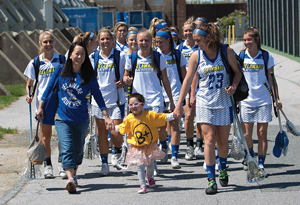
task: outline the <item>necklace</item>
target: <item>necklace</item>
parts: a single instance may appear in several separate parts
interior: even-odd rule
[[[141,120],[141,119],[143,112],[142,112],[139,118],[137,118],[133,115],[134,118],[140,122]]]

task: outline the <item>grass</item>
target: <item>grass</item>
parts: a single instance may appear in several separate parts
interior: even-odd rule
[[[2,139],[5,133],[6,134],[16,134],[18,132],[17,128],[2,128],[0,125],[0,139]]]
[[[275,53],[288,58],[292,60],[296,61],[300,63],[300,58],[289,54],[283,52],[267,46],[262,45],[262,48],[274,53]]]
[[[18,85],[5,85],[4,87],[10,92],[12,96],[0,96],[0,110],[8,106],[13,102],[19,99],[19,97],[26,95],[26,84],[20,84]]]

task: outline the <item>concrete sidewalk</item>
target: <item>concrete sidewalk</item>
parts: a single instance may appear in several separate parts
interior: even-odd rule
[[[79,180],[78,178],[79,187],[76,195],[69,195],[65,189],[66,180],[59,179],[56,159],[58,151],[53,151],[53,162],[55,179],[50,180],[40,179],[28,181],[22,177],[19,186],[15,186],[11,192],[0,199],[0,204],[45,204],[165,204],[261,204],[296,204],[300,199],[300,170],[298,150],[299,138],[287,133],[290,140],[288,155],[285,157],[275,158],[272,153],[275,138],[279,130],[277,117],[269,124],[268,137],[269,148],[266,163],[266,171],[270,176],[260,183],[247,183],[246,174],[242,169],[241,161],[236,161],[231,158],[228,159],[229,171],[229,187],[221,187],[218,181],[218,193],[213,196],[205,195],[204,190],[207,186],[207,174],[202,168],[203,160],[185,161],[184,156],[186,147],[184,134],[181,134],[182,142],[180,147],[179,162],[183,168],[174,171],[169,162],[164,165],[158,164],[159,176],[155,178],[157,185],[155,189],[148,188],[146,195],[138,195],[139,183],[135,166],[127,170],[119,171],[110,166],[110,175],[106,177],[99,177],[100,163],[98,159],[90,160],[84,159],[83,163],[78,170]],[[299,73],[300,63],[291,60],[275,53],[271,53],[276,62],[275,73],[279,87],[280,98],[283,104],[283,108],[290,121],[300,130],[300,97],[299,93],[300,77]],[[22,97],[16,104],[0,111],[1,126],[18,127],[25,130],[29,128],[28,111],[28,105]],[[237,53],[243,49],[243,43],[239,42],[231,46]],[[254,140],[254,149],[257,153],[257,140]],[[257,139],[255,130],[252,136]],[[283,125],[286,120],[282,117]]]

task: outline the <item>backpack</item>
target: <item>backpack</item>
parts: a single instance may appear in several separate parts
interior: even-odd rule
[[[242,73],[242,76],[240,81],[233,96],[236,103],[243,100],[247,98],[249,94],[248,95],[249,90],[248,85],[246,81],[245,77],[242,71],[243,63],[243,59],[242,59],[234,52],[238,65]],[[227,51],[228,44],[222,44],[221,55],[223,63],[226,69],[226,71],[230,76],[230,83],[232,84],[234,73],[231,67],[228,62]]]
[[[174,50],[175,57],[177,68],[178,73],[181,84],[183,83],[183,78],[181,72],[180,62],[181,58],[181,52],[179,50],[175,49]]]
[[[35,84],[33,88],[32,97],[34,96],[38,81],[39,70],[40,64],[39,55],[34,58],[33,67],[34,65],[36,79]],[[66,60],[64,55],[59,55],[59,60],[60,64],[65,64]]]
[[[120,59],[120,53],[122,52],[118,51],[120,50],[114,49],[114,63],[115,73],[116,81],[119,81],[120,79],[120,69],[119,65]],[[94,69],[96,73],[96,77],[97,76],[97,72],[96,72],[98,65],[99,55],[100,51],[98,50],[94,51]],[[118,93],[118,98],[117,103],[118,107],[120,104],[119,99],[119,95]]]

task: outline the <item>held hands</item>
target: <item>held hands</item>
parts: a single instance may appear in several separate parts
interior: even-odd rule
[[[226,91],[228,96],[230,96],[234,94],[236,90],[236,87],[232,86],[228,86],[230,87],[226,86],[225,88],[225,92]]]
[[[183,115],[183,110],[181,106],[180,105],[179,109],[177,105],[173,112],[173,115],[175,119],[181,119],[182,113]]]
[[[114,124],[111,118],[107,115],[105,117],[105,126],[108,131],[110,131],[114,130]]]

